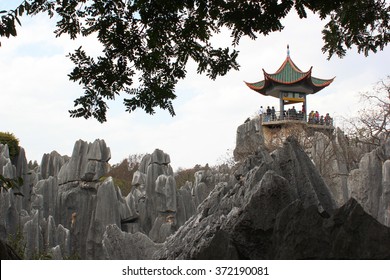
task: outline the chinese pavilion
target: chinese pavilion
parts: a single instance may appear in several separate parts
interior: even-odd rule
[[[282,121],[286,119],[285,109],[285,105],[288,105],[296,103],[303,103],[302,111],[303,117],[302,119],[306,120],[307,95],[314,94],[331,84],[334,79],[321,79],[312,76],[312,67],[306,72],[301,71],[292,60],[290,57],[289,46],[287,46],[287,57],[283,63],[276,72],[272,74],[268,73],[263,69],[264,79],[258,82],[252,83],[245,82],[249,88],[263,95],[278,98],[280,101],[280,114],[274,119],[278,121]]]

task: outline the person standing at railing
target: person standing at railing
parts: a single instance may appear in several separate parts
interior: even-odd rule
[[[272,106],[271,113],[271,120],[274,120],[272,121],[276,120],[276,114],[274,106]]]
[[[261,118],[264,113],[264,111],[263,106],[260,106],[260,108],[258,112],[259,116],[261,116]]]
[[[330,125],[331,123],[331,118],[328,112],[325,117],[325,123],[326,125]]]
[[[271,115],[271,110],[269,106],[267,106],[266,113],[266,120],[267,122],[270,121]]]
[[[314,116],[315,114],[313,110],[309,113],[309,123],[314,123]]]
[[[297,118],[297,112],[295,108],[295,106],[293,106],[290,112],[291,114],[291,119],[296,120]]]

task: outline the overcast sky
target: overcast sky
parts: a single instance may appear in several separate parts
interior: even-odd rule
[[[71,41],[65,36],[56,39],[53,33],[55,22],[42,15],[32,18],[22,18],[23,27],[18,29],[18,37],[9,39],[0,38],[2,45],[0,49],[0,130],[14,133],[20,140],[20,145],[25,148],[28,160],[36,160],[40,163],[43,154],[55,150],[64,155],[71,155],[74,143],[79,139],[91,142],[97,139],[104,139],[111,150],[112,155],[111,164],[117,163],[131,154],[150,153],[159,148],[170,155],[173,169],[191,167],[197,164],[214,164],[235,146],[236,128],[257,111],[260,106],[280,106],[277,99],[263,96],[247,88],[243,81],[255,82],[263,79],[263,68],[269,73],[275,72],[286,58],[286,45],[290,44],[290,57],[302,71],[307,71],[313,65],[312,76],[325,79],[336,77],[332,84],[315,95],[308,97],[308,111],[317,110],[322,114],[329,113],[336,117],[336,123],[340,124],[341,117],[355,114],[359,106],[358,92],[371,90],[375,83],[389,74],[390,51],[388,47],[383,51],[366,57],[362,54],[357,54],[356,49],[350,50],[345,58],[333,57],[329,62],[321,50],[323,43],[321,33],[324,24],[314,15],[310,15],[308,19],[300,20],[293,12],[284,20],[285,30],[254,40],[243,38],[239,47],[239,58],[240,70],[230,72],[225,76],[213,81],[202,75],[196,74],[196,68],[190,62],[186,79],[179,82],[176,91],[177,96],[174,105],[177,115],[172,118],[167,111],[158,111],[153,117],[140,110],[130,114],[126,113],[120,99],[109,103],[108,122],[101,124],[95,120],[73,119],[69,117],[68,110],[73,108],[73,100],[82,95],[83,91],[79,85],[69,81],[67,75],[72,69],[72,64],[65,55],[82,45],[93,54],[101,48],[92,40]],[[224,32],[213,38],[217,45],[228,46],[230,42],[229,32]],[[12,2],[21,2],[0,0],[0,10],[7,9]]]

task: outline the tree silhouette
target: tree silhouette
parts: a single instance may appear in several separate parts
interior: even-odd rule
[[[75,108],[69,111],[72,117],[96,118],[100,122],[106,121],[107,101],[113,99],[124,92],[130,96],[124,99],[124,104],[128,113],[140,108],[153,115],[155,108],[165,109],[175,116],[172,100],[176,98],[175,87],[178,81],[186,77],[186,64],[190,58],[197,63],[197,73],[204,73],[212,79],[225,74],[232,69],[238,69],[237,57],[238,53],[235,49],[243,35],[255,40],[260,33],[264,35],[284,29],[281,21],[293,8],[301,18],[305,18],[308,10],[318,14],[321,19],[327,21],[322,32],[324,41],[323,51],[328,53],[329,58],[335,54],[341,57],[353,46],[366,55],[383,49],[389,41],[390,6],[385,0],[281,0],[247,0],[243,1],[227,0],[70,0],[25,0],[12,11],[0,11],[0,36],[8,37],[17,35],[16,25],[21,25],[19,18],[25,14],[34,16],[39,13],[47,13],[51,17],[56,16],[57,22],[56,37],[67,33],[72,40],[79,36],[96,35],[103,47],[103,54],[98,57],[91,57],[80,47],[68,56],[76,66],[69,75],[70,80],[81,83],[85,94],[74,101]],[[232,39],[231,46],[224,48],[215,48],[211,43],[211,37],[225,27],[231,30]],[[139,74],[138,86],[134,86],[134,77]]]

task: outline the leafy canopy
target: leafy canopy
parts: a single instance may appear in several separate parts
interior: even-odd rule
[[[178,81],[186,77],[186,67],[189,57],[197,63],[197,73],[204,73],[212,79],[225,74],[232,69],[238,69],[237,57],[238,53],[235,49],[243,35],[255,39],[258,35],[283,30],[282,20],[293,8],[301,18],[305,18],[308,10],[318,14],[320,18],[328,21],[322,31],[325,44],[322,49],[330,58],[335,54],[342,58],[353,45],[366,55],[383,49],[389,41],[389,29],[390,7],[386,0],[257,0],[163,0],[25,0],[13,11],[0,11],[0,36],[17,36],[16,25],[21,25],[19,17],[25,14],[34,16],[39,13],[46,13],[51,17],[56,16],[57,22],[56,37],[66,33],[73,39],[79,36],[96,35],[103,47],[103,54],[98,57],[91,57],[80,47],[68,56],[76,66],[69,75],[70,80],[80,83],[84,89],[84,95],[74,101],[75,108],[69,111],[72,117],[96,118],[100,122],[106,122],[107,102],[124,92],[130,97],[124,99],[124,104],[128,113],[140,108],[152,115],[158,107],[169,111],[171,115],[175,115],[172,101],[175,97],[175,87]],[[232,48],[214,48],[210,42],[211,37],[225,27],[230,28],[232,37]],[[134,86],[134,77],[139,74],[138,86]]]
[[[20,148],[19,147],[19,140],[13,133],[5,132],[1,132],[0,130],[0,144],[5,144],[8,146],[9,154],[10,158],[12,159],[18,155],[19,153]]]

